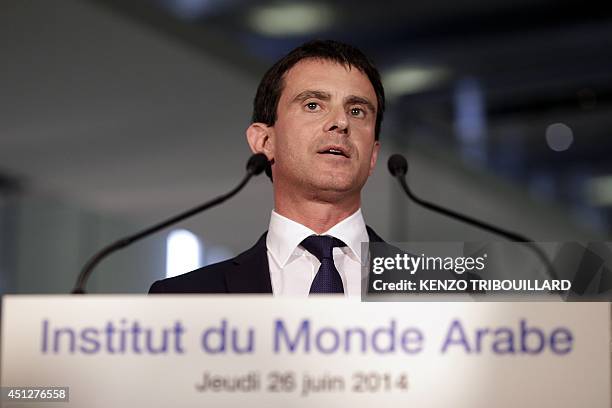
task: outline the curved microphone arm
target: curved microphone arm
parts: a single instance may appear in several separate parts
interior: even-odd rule
[[[520,243],[531,249],[540,259],[544,264],[548,273],[552,279],[558,279],[557,275],[551,262],[542,249],[532,240],[524,236],[495,226],[471,217],[440,206],[421,199],[412,193],[406,181],[406,175],[408,168],[408,164],[405,158],[399,154],[393,154],[388,161],[388,168],[392,176],[396,178],[403,189],[410,199],[422,206],[428,209],[445,215],[501,236],[514,242]]]
[[[105,247],[89,259],[82,269],[72,292],[74,294],[84,294],[87,281],[96,265],[108,255],[160,230],[194,215],[200,212],[220,204],[227,200],[239,192],[249,181],[254,176],[263,172],[268,163],[267,157],[263,153],[252,155],[247,164],[247,173],[239,184],[229,192],[214,199],[191,209],[148,228],[137,233],[121,239]]]

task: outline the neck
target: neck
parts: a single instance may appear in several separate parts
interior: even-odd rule
[[[314,231],[315,233],[320,234],[328,230],[335,225],[356,212],[360,207],[360,196],[359,196],[332,202],[320,200],[309,200],[299,197],[294,197],[287,195],[278,195],[275,190],[275,211],[279,214],[303,225]]]

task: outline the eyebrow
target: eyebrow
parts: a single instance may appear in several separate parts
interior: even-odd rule
[[[302,102],[308,99],[312,98],[319,99],[324,101],[328,101],[331,99],[331,95],[327,92],[318,90],[307,90],[300,93],[293,98],[293,102]],[[376,109],[373,103],[368,100],[367,98],[355,95],[348,95],[344,100],[345,105],[357,104],[361,104],[366,106],[371,112],[375,113]]]
[[[345,104],[351,105],[352,104],[360,104],[366,106],[367,109],[374,113],[376,112],[376,109],[374,105],[367,99],[366,98],[354,95],[349,95],[349,96],[345,98]]]
[[[293,98],[294,103],[295,102],[302,102],[308,99],[313,98],[314,98],[327,101],[331,99],[331,95],[328,92],[316,90],[307,90],[300,93]]]

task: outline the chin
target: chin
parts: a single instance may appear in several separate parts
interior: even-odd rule
[[[353,178],[334,177],[332,178],[327,178],[324,180],[317,180],[313,185],[316,190],[322,192],[326,194],[339,195],[343,195],[357,191],[361,191],[360,190],[363,184]]]

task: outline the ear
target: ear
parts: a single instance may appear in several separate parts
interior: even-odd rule
[[[370,177],[373,172],[377,161],[379,151],[380,149],[380,143],[377,139],[374,143],[371,158],[369,173],[368,177],[369,175]]]
[[[253,153],[263,153],[267,156],[268,160],[274,160],[274,150],[273,137],[274,133],[273,128],[262,123],[257,122],[251,124],[246,130],[246,135],[248,143]]]

